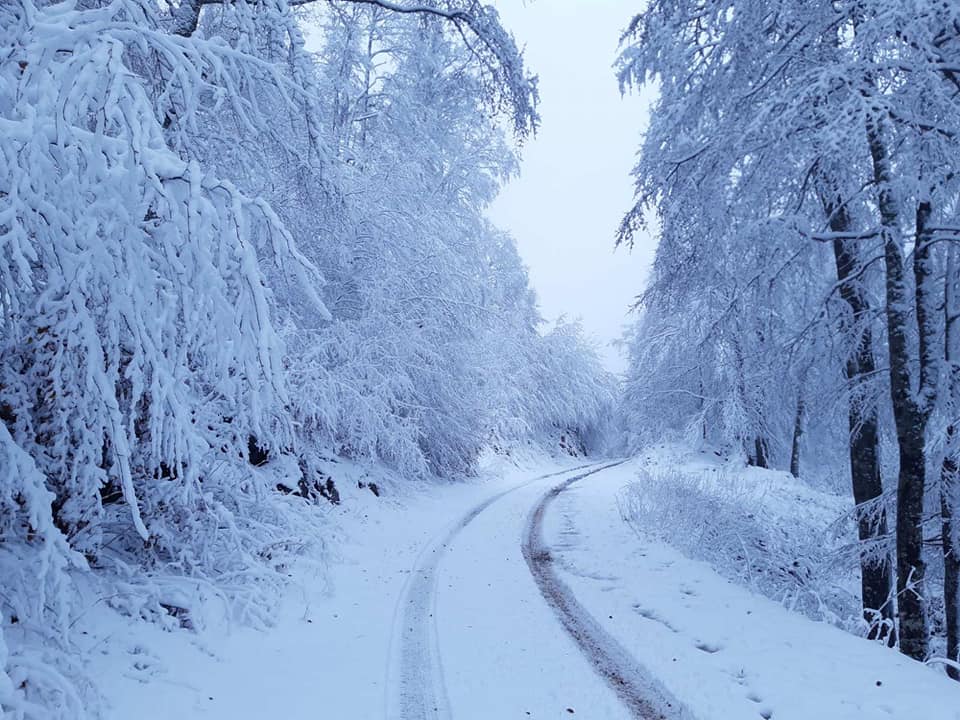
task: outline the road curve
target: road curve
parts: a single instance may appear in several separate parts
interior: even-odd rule
[[[445,531],[437,541],[429,544],[419,556],[402,593],[394,617],[392,646],[396,648],[387,670],[386,695],[386,717],[390,720],[448,720],[452,719],[438,646],[435,606],[438,568],[446,550],[458,535],[481,513],[504,496],[538,481],[594,467],[599,463],[590,463],[535,477],[494,495],[475,506]]]
[[[588,613],[557,574],[552,555],[543,538],[543,519],[551,502],[574,483],[589,476],[623,463],[619,461],[596,468],[567,479],[544,494],[529,515],[522,543],[523,556],[543,597],[552,609],[564,628],[599,675],[604,679],[635,718],[642,720],[693,720],[690,712],[666,691],[635,658]]]

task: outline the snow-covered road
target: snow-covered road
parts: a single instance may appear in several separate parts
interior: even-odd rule
[[[563,627],[593,667],[636,718],[652,720],[689,720],[693,717],[683,705],[662,687],[653,674],[639,664],[610,631],[604,628],[577,599],[555,568],[554,549],[545,539],[543,524],[548,509],[554,500],[576,483],[602,471],[622,465],[624,461],[618,461],[589,472],[577,474],[565,480],[546,493],[531,511],[527,523],[522,545],[524,558],[545,600],[554,611]],[[601,575],[595,579],[608,581],[616,579]]]
[[[482,513],[506,496],[534,483],[588,468],[589,464],[572,469],[550,472],[494,494],[476,505],[441,534],[439,538],[427,545],[418,557],[396,609],[393,631],[393,648],[388,669],[386,706],[388,717],[415,720],[422,718],[449,718],[451,714],[444,678],[444,667],[438,641],[436,610],[438,579],[441,560],[456,551],[458,536]],[[464,562],[462,550],[449,562]],[[468,564],[477,564],[475,557]]]
[[[610,652],[616,643],[584,629],[599,626],[576,605],[547,602],[563,591],[552,579],[539,546],[539,522],[548,498],[554,495],[559,477],[562,487],[613,466],[609,462],[546,474],[499,492],[476,505],[420,554],[396,613],[394,650],[387,684],[388,719],[554,717],[576,714],[613,719],[639,717],[638,709],[651,707],[626,653]],[[551,606],[560,617],[552,617]]]
[[[638,475],[635,460],[623,464],[499,466],[481,481],[423,488],[392,500],[357,491],[330,518],[343,534],[329,568],[332,591],[322,577],[299,576],[299,590],[288,596],[274,627],[265,631],[237,628],[197,634],[169,633],[134,622],[125,625],[102,615],[100,630],[91,624],[91,660],[101,677],[111,678],[111,720],[189,718],[213,720],[487,720],[585,718],[592,720],[726,720],[889,719],[960,720],[960,688],[939,674],[878,645],[804,618],[720,578],[709,566],[686,559],[673,549],[637,535],[620,519],[618,493]]]

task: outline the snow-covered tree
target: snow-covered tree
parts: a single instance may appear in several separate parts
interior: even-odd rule
[[[833,396],[847,399],[848,459],[859,516],[866,614],[893,615],[885,590],[890,574],[876,567],[875,550],[885,530],[878,421],[889,416],[899,452],[896,487],[896,591],[901,651],[921,660],[929,653],[924,595],[923,510],[928,469],[941,466],[932,447],[930,417],[941,393],[942,315],[945,240],[955,238],[958,94],[954,64],[960,50],[957,7],[938,2],[787,2],[751,0],[709,0],[705,2],[651,2],[625,32],[620,71],[624,84],[656,80],[661,92],[637,170],[638,204],[625,218],[620,239],[627,241],[649,207],[656,207],[663,230],[658,263],[681,266],[692,255],[694,274],[663,279],[650,292],[652,303],[685,284],[702,283],[701,295],[728,290],[730,314],[708,330],[739,326],[740,347],[723,359],[739,375],[751,356],[761,358],[759,367],[778,367],[787,351],[805,373],[812,367]],[[744,384],[747,409],[759,407],[782,386],[783,372],[773,372]],[[774,307],[778,324],[785,308],[796,308],[776,342],[768,342],[768,309]],[[724,263],[715,254],[728,256],[731,273],[703,269]],[[757,432],[749,415],[735,418],[735,425]],[[683,308],[684,322],[697,326],[691,303]],[[775,298],[756,297],[753,287],[775,290]],[[825,263],[817,243],[832,248],[832,262]],[[779,397],[773,408],[796,407]]]
[[[534,426],[549,408],[549,423],[586,431],[607,399],[603,375],[585,342],[544,340],[530,283],[511,239],[490,226],[482,214],[517,161],[500,123],[505,118],[520,142],[538,127],[536,83],[494,9],[475,0],[407,4],[390,0],[290,1],[16,0],[0,5],[0,565],[7,581],[0,600],[0,714],[31,718],[59,708],[60,717],[81,718],[91,699],[64,654],[75,618],[71,585],[79,576],[128,579],[113,606],[169,624],[179,614],[143,570],[212,580],[246,622],[269,622],[269,593],[283,582],[281,554],[323,533],[305,504],[318,456],[333,453],[385,461],[407,476],[469,473],[481,449],[494,440],[544,439]],[[308,488],[291,497],[278,490],[277,476]],[[305,22],[313,23],[318,53],[306,51]],[[563,401],[548,407],[551,376]],[[278,462],[271,470],[252,467],[265,459]]]

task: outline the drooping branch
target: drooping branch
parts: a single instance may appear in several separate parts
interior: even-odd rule
[[[375,6],[393,12],[405,14],[421,14],[432,15],[453,21],[462,21],[470,25],[472,18],[466,11],[453,9],[447,10],[442,8],[423,5],[402,5],[386,0],[345,0],[343,1]],[[174,33],[183,36],[191,36],[198,27],[200,12],[203,6],[208,5],[223,4],[225,0],[183,0],[173,14],[175,20],[172,29]],[[310,4],[319,0],[288,0],[287,4],[292,7]]]
[[[341,0],[347,2],[377,7],[392,13],[431,16],[452,23],[479,64],[487,86],[488,99],[497,111],[505,111],[511,118],[517,138],[522,139],[535,132],[539,124],[537,78],[526,73],[522,55],[510,33],[503,28],[495,9],[476,0],[441,0],[441,4],[405,4],[391,0]],[[182,0],[171,15],[170,32],[188,38],[197,30],[202,6],[223,4],[231,0]],[[311,4],[320,0],[287,0],[287,5],[292,7]],[[469,37],[475,38],[477,42],[469,42]]]

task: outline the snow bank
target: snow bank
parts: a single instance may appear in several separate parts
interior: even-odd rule
[[[749,467],[727,461],[710,450],[697,451],[663,444],[643,454],[635,480],[620,495],[622,516],[639,535],[657,538],[692,558],[707,561],[719,574],[815,620],[825,620],[857,634],[865,634],[867,629],[859,614],[857,567],[841,552],[854,529],[837,520],[850,510],[848,499],[810,488],[788,473]]]

